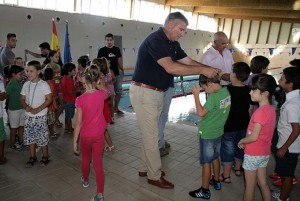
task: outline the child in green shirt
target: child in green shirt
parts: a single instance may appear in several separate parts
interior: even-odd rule
[[[216,76],[212,78],[208,78],[201,75],[199,82],[201,86],[205,91],[208,95],[207,101],[202,107],[199,96],[200,92],[200,87],[193,86],[192,92],[194,96],[198,116],[201,117],[199,124],[199,131],[200,159],[200,163],[202,166],[202,185],[199,189],[189,192],[189,195],[193,197],[206,199],[210,199],[211,194],[209,188],[210,182],[216,190],[221,190],[221,184],[219,180],[220,170],[220,161],[219,159],[221,143],[221,137],[224,132],[224,125],[227,119],[230,109],[231,104],[231,100],[230,95],[226,87],[222,87],[220,83],[220,77]],[[213,164],[213,168],[214,176],[210,181],[211,173],[211,164]]]

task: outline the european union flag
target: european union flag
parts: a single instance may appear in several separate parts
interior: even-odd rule
[[[65,37],[64,40],[64,63],[67,63],[72,61],[71,53],[70,48],[69,37],[68,26],[68,22],[66,21]]]

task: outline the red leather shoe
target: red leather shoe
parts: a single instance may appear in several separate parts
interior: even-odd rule
[[[160,188],[168,189],[172,189],[174,188],[174,184],[173,184],[162,177],[158,180],[152,180],[148,179],[148,183],[152,185],[156,186]]]
[[[141,177],[146,177],[147,176],[147,172],[138,172],[138,175]],[[165,176],[165,172],[163,171],[161,171],[161,175],[162,177]]]

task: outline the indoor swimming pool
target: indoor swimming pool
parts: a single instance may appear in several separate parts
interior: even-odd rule
[[[169,121],[174,123],[181,122],[190,124],[194,124],[198,122],[198,118],[195,111],[195,106],[194,99],[191,93],[192,85],[198,85],[198,76],[184,76],[182,81],[180,77],[174,77],[174,95],[171,104],[169,112]],[[134,111],[131,105],[129,95],[129,89],[131,82],[131,75],[127,75],[123,77],[122,91],[122,95],[119,106],[121,110],[134,113]],[[206,103],[205,102],[205,94],[201,92],[200,99],[202,104]]]

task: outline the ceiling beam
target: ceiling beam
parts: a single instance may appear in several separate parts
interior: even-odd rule
[[[261,17],[238,15],[229,15],[217,14],[213,16],[215,17],[213,18],[219,18],[224,19],[228,18],[229,19],[235,19],[252,20],[261,21],[276,22],[293,23],[300,23],[300,19],[282,18],[277,18]]]
[[[233,7],[259,9],[291,10],[300,10],[300,0],[166,0],[165,3],[166,5],[175,6],[202,6],[223,7]]]
[[[278,10],[256,9],[252,9],[234,8],[229,8],[231,9],[225,8],[205,7],[196,7],[194,11],[199,13],[206,14],[215,14],[234,15],[247,16],[273,18],[292,18],[299,19],[300,17],[300,11],[296,11]]]

